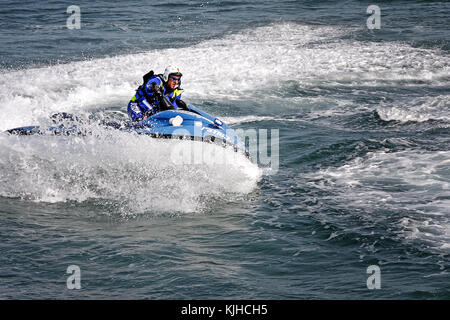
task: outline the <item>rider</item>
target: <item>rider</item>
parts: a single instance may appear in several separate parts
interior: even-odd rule
[[[130,118],[134,121],[144,120],[149,116],[168,109],[186,108],[186,104],[181,100],[181,96],[183,89],[180,88],[182,74],[178,67],[168,66],[165,70],[163,74],[154,75],[153,71],[151,71],[144,76],[144,83],[136,90],[136,94],[132,98],[128,105],[127,111]]]

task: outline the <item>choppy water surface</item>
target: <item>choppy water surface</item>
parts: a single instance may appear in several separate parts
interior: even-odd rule
[[[56,112],[126,119],[125,107],[145,72],[151,69],[161,72],[168,63],[183,67],[184,100],[219,117],[235,129],[279,131],[279,166],[268,170],[260,163],[225,152],[222,165],[203,157],[202,163],[180,164],[173,160],[174,150],[192,150],[196,142],[162,140],[97,128],[92,136],[12,136],[0,133],[0,297],[4,299],[77,298],[194,299],[449,299],[450,223],[450,109],[449,2],[393,1],[381,3],[381,30],[369,30],[366,25],[368,2],[296,1],[269,2],[223,1],[161,2],[145,5],[136,1],[114,3],[81,1],[81,30],[66,29],[67,7],[73,3],[45,1],[35,4],[0,3],[0,41],[0,130],[35,124],[49,124],[49,116]],[[381,268],[381,290],[368,290],[366,269],[373,264]],[[80,266],[82,290],[67,290],[68,265]],[[217,146],[205,145],[206,154],[214,154]]]

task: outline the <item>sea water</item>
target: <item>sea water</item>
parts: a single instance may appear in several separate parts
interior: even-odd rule
[[[283,1],[132,1],[43,1],[26,3],[0,2],[0,131],[27,125],[51,125],[50,115],[60,112],[126,121],[126,105],[148,70],[161,73],[169,63],[182,68],[183,99],[245,133],[254,132],[258,141],[266,137],[275,157],[268,167],[258,160],[223,152],[222,161],[173,162],[174,150],[196,150],[195,142],[150,139],[144,136],[98,128],[89,136],[16,136],[0,133],[0,299],[450,299],[450,41],[450,3],[438,1],[391,1],[378,3],[378,11],[368,10],[372,1]],[[212,154],[221,146],[205,145],[200,148]],[[70,286],[74,276],[79,286]]]

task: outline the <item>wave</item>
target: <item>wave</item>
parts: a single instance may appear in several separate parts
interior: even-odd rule
[[[222,117],[221,119],[226,123],[232,125],[238,124],[242,124],[258,122],[272,121],[285,122],[299,122],[303,120],[289,117],[281,117],[265,116],[261,116],[247,115],[249,116],[229,117]]]
[[[0,135],[0,146],[2,150],[0,158],[0,195],[4,197],[14,197],[41,202],[63,202],[72,201],[81,202],[95,200],[102,204],[114,204],[121,215],[133,215],[146,212],[198,212],[207,207],[216,199],[226,199],[251,192],[255,187],[261,176],[261,170],[244,156],[227,149],[213,144],[190,141],[160,140],[134,134],[112,131],[98,131],[95,135],[83,137],[64,136],[29,136],[25,137]]]
[[[450,117],[448,113],[450,105],[450,95],[442,95],[435,97],[422,97],[413,99],[413,100],[398,106],[387,106],[378,108],[376,111],[380,118],[385,121],[394,121],[407,122],[411,121],[416,122],[423,122],[433,120],[450,121]]]
[[[128,101],[141,81],[142,75],[151,69],[161,73],[167,64],[181,65],[184,74],[183,81],[185,101],[201,104],[205,100],[221,100],[246,99],[270,102],[277,93],[292,82],[299,88],[337,87],[344,86],[351,88],[357,86],[390,86],[394,83],[401,83],[405,85],[421,83],[436,85],[447,85],[450,66],[450,58],[438,50],[414,48],[402,43],[385,43],[357,42],[345,36],[355,31],[338,27],[308,26],[292,23],[280,23],[246,30],[217,39],[207,40],[185,48],[154,50],[142,53],[131,54],[14,71],[1,70],[0,87],[0,111],[7,116],[0,119],[0,130],[31,124],[41,120],[54,112],[78,112],[112,108],[125,108]],[[286,97],[280,108],[293,108],[311,100],[311,96],[303,96],[300,92]],[[319,90],[317,94],[326,96]]]
[[[342,166],[322,169],[307,176],[309,185],[332,194],[337,204],[342,204],[346,211],[364,215],[363,220],[371,220],[378,225],[383,224],[397,236],[406,241],[420,241],[430,247],[447,250],[450,239],[450,216],[447,209],[450,203],[450,173],[448,169],[450,162],[450,151],[431,152],[407,150],[396,152],[376,151],[355,159]]]

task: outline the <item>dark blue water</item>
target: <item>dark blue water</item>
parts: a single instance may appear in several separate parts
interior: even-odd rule
[[[226,163],[174,163],[171,157],[175,149],[193,147],[188,141],[163,141],[115,132],[99,132],[91,137],[13,136],[0,134],[0,297],[4,299],[70,299],[74,298],[179,299],[450,299],[450,221],[450,3],[437,1],[383,1],[378,4],[381,10],[380,29],[368,29],[366,9],[373,1],[285,1],[161,1],[145,4],[137,0],[112,3],[104,1],[79,1],[81,29],[68,29],[66,23],[70,1],[0,2],[0,130],[27,125],[48,123],[50,114],[63,111],[79,114],[125,118],[125,107],[144,74],[151,69],[161,73],[168,63],[182,67],[185,101],[221,118],[234,129],[279,132],[279,164],[270,169],[259,161],[228,154]],[[73,264],[81,269],[81,289],[68,290],[66,269]],[[381,289],[367,289],[368,266],[380,267]]]

